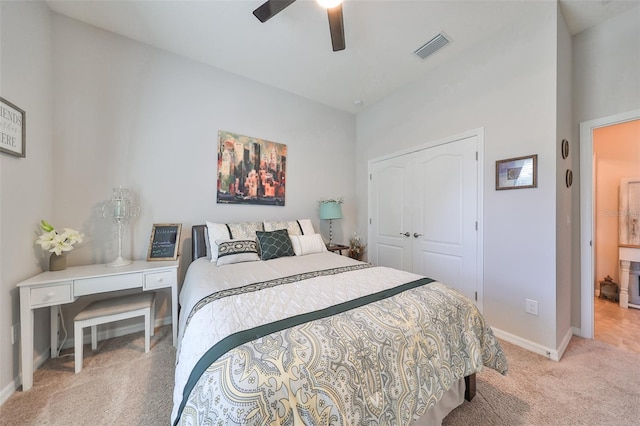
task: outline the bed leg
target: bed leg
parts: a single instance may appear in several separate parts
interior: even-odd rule
[[[474,373],[464,378],[465,382],[465,397],[464,395],[465,400],[470,401],[473,399],[476,393],[476,374]]]

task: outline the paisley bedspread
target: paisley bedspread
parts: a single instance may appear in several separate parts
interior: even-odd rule
[[[176,368],[173,423],[183,425],[210,424],[275,425],[409,425],[429,409],[461,378],[480,371],[484,365],[506,374],[507,363],[499,343],[474,304],[457,291],[441,283],[409,273],[382,267],[357,267],[277,281],[273,280],[215,293],[202,300],[189,315],[189,324],[181,333],[183,337]]]

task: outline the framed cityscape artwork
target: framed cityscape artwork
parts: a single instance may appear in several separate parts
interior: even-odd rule
[[[287,145],[225,131],[218,131],[219,140],[217,169],[218,173],[217,192],[217,204],[250,204],[284,206],[285,200]]]

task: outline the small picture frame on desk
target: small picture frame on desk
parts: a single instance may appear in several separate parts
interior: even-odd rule
[[[166,224],[153,224],[148,250],[147,261],[158,261],[177,260],[180,241],[181,225],[180,223],[168,223]]]

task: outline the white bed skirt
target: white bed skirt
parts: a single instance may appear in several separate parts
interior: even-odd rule
[[[466,387],[464,378],[462,378],[451,389],[444,394],[442,398],[437,404],[414,423],[414,426],[437,426],[442,424],[442,420],[454,409],[463,403]]]

